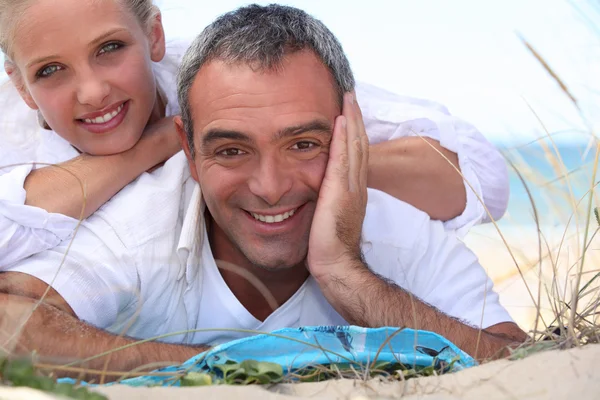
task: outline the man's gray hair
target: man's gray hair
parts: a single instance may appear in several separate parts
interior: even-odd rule
[[[270,71],[279,69],[286,55],[305,49],[312,50],[330,71],[333,77],[340,104],[342,106],[344,93],[354,90],[355,81],[349,63],[339,42],[330,30],[320,21],[312,17],[305,12],[296,8],[274,4],[263,6],[253,4],[222,15],[205,29],[193,42],[183,58],[178,75],[177,84],[178,98],[181,109],[181,114],[192,156],[194,156],[193,124],[189,100],[190,89],[201,67],[213,60],[219,60],[231,63],[244,63],[251,65],[253,69]]]

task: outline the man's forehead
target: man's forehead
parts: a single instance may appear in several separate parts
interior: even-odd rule
[[[335,92],[335,86],[333,78],[329,71],[312,50],[302,50],[287,55],[276,65],[271,68],[260,68],[258,63],[248,62],[234,62],[218,59],[212,60],[202,66],[196,76],[190,94],[190,98],[202,101],[202,99],[223,96],[230,92],[243,91],[256,94],[267,93],[272,89],[314,84],[323,85]]]
[[[329,119],[340,113],[334,82],[330,72],[311,51],[299,51],[285,57],[279,69],[259,70],[246,63],[230,63],[220,60],[213,60],[202,67],[198,73],[190,92],[190,103],[196,134],[214,120],[233,117],[246,118],[292,113],[321,113]]]

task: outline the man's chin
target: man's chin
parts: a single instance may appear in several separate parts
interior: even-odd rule
[[[304,261],[306,258],[306,252],[303,254],[299,254],[295,252],[284,253],[278,252],[280,254],[250,254],[246,253],[247,259],[256,267],[262,270],[275,273],[276,272],[289,270],[300,265],[304,265]]]
[[[294,268],[301,264],[305,264],[303,259],[299,261],[291,264],[289,259],[267,260],[256,260],[254,261],[250,260],[254,266],[262,270],[269,272],[275,273],[289,270]]]

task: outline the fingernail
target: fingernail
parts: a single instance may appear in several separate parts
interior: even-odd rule
[[[347,121],[345,117],[343,115],[341,118],[342,127],[345,128],[347,127]]]
[[[354,95],[350,93],[348,95],[348,99],[349,103],[353,105],[354,103]]]

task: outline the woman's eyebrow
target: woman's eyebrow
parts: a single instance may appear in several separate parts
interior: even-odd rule
[[[107,38],[117,33],[124,32],[128,32],[128,30],[124,28],[114,28],[99,36],[90,42],[89,45],[91,47],[101,42]]]
[[[92,47],[106,39],[108,37],[120,32],[127,32],[126,28],[114,28],[99,36],[93,40],[89,43],[89,47]],[[26,68],[30,68],[31,66],[43,63],[59,58],[59,55],[48,55],[50,56],[45,56],[35,59],[27,64],[26,63]]]
[[[57,55],[48,55],[50,56],[46,56],[35,59],[27,64],[26,63],[26,68],[29,68],[35,65],[47,62],[48,61],[58,58],[60,57]]]

